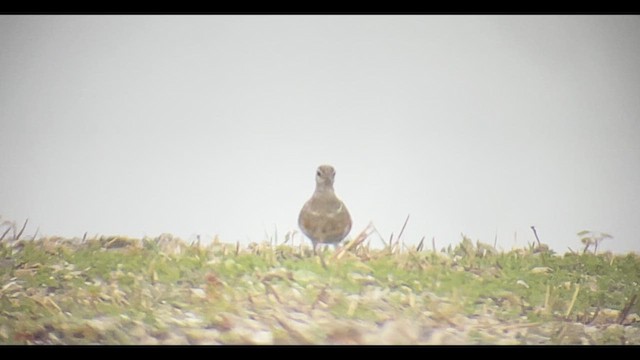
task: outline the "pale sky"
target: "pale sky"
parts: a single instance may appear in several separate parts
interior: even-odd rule
[[[54,236],[110,235],[155,236],[167,232],[186,239],[219,237],[222,242],[260,242],[277,231],[281,243],[286,232],[297,228],[298,212],[314,190],[315,168],[324,162],[336,167],[336,193],[346,204],[354,220],[353,237],[371,221],[385,238],[399,231],[408,213],[410,218],[403,236],[407,245],[434,238],[438,248],[459,243],[462,234],[486,242],[507,250],[535,241],[530,226],[534,224],[542,241],[561,253],[582,248],[576,233],[584,229],[605,232],[615,237],[602,242],[601,250],[640,252],[640,16],[454,16],[365,15],[205,16],[187,15],[35,16],[0,16],[0,220],[30,221],[26,233]],[[382,245],[374,235],[371,245]]]

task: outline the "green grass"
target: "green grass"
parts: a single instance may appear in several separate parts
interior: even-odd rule
[[[223,343],[240,343],[248,341],[242,327],[229,314],[252,320],[272,330],[276,343],[321,342],[331,332],[316,325],[293,331],[275,320],[292,312],[315,314],[325,312],[334,321],[358,321],[371,324],[373,328],[390,319],[403,318],[452,326],[463,319],[489,317],[505,324],[567,323],[613,325],[620,321],[615,315],[621,313],[640,292],[640,257],[634,254],[621,255],[584,253],[559,255],[545,249],[521,249],[503,253],[479,243],[475,245],[466,238],[454,247],[442,252],[414,251],[393,254],[388,250],[369,250],[361,247],[337,260],[332,250],[322,254],[326,265],[307,251],[282,245],[255,244],[248,248],[216,243],[206,246],[191,246],[177,239],[166,241],[109,237],[80,242],[62,239],[42,239],[34,241],[0,242],[0,259],[10,260],[11,264],[0,267],[0,344],[58,343],[63,344],[125,344],[146,341],[171,341],[171,335],[187,328],[216,329],[221,333],[216,341]],[[622,327],[607,328],[595,343],[617,343],[628,327],[638,328],[638,323],[628,318]],[[468,332],[469,342],[491,343],[492,337],[479,328]],[[569,338],[571,330],[554,337],[549,334],[549,343],[578,342]],[[637,300],[626,315],[640,313]]]

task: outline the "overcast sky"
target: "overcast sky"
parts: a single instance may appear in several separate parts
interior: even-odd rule
[[[438,248],[461,241],[461,232],[473,239],[496,244],[506,250],[535,241],[530,226],[535,225],[541,240],[559,252],[581,248],[577,232],[587,229],[613,234],[600,248],[617,252],[640,251],[640,16],[308,16],[0,16],[0,220],[30,221],[27,233],[67,236],[100,235],[155,236],[167,232],[188,239],[218,235],[223,242],[256,242],[297,229],[298,212],[313,192],[316,166],[326,163],[336,167],[336,193],[346,204],[354,219],[353,237],[371,221],[385,238],[398,233],[407,215],[411,214],[403,237],[409,245],[434,238]],[[371,245],[382,245],[375,236]]]

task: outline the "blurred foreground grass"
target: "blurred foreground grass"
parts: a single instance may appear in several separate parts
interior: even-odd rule
[[[133,239],[118,236],[87,239],[42,238],[37,240],[0,240],[0,343],[5,344],[640,344],[640,285],[640,257],[632,253],[623,255],[583,253],[558,255],[543,247],[500,252],[490,246],[464,238],[459,245],[439,252],[414,250],[397,253],[388,248],[374,251],[360,244],[345,252],[324,251],[322,260],[304,246],[255,244],[245,247],[217,242],[208,245],[188,244],[167,234],[157,238]]]

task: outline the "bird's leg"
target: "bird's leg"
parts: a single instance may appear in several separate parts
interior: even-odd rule
[[[322,249],[317,255],[319,258],[322,266],[326,271],[327,267],[326,263],[324,259],[324,255],[323,254],[326,249],[326,246],[322,245]]]
[[[313,254],[316,255],[317,255],[316,249],[317,245],[317,242],[312,240],[312,244]]]

